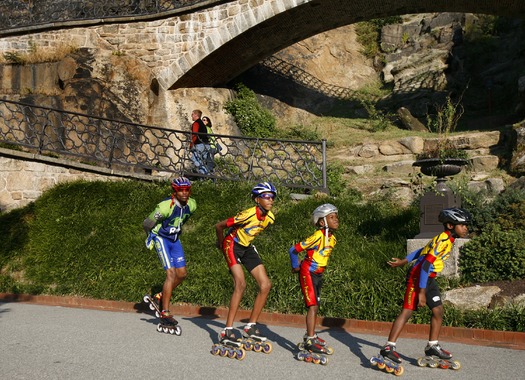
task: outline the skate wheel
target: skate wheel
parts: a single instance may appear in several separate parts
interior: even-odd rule
[[[216,344],[215,343],[212,347],[210,352],[215,356],[219,355],[220,351],[220,346]]]
[[[157,325],[157,330],[158,332],[162,332],[162,327],[160,323]]]
[[[394,370],[394,375],[397,376],[401,376],[404,372],[404,368],[401,366],[398,367],[398,368]]]
[[[246,341],[243,345],[245,350],[250,351],[253,349],[253,346],[250,342]]]
[[[370,361],[371,366],[373,366],[373,367],[378,365],[377,359],[375,357],[371,357],[369,361]]]
[[[452,361],[451,365],[451,369],[455,370],[459,370],[461,367],[461,365],[459,361]]]
[[[311,355],[306,355],[304,361],[307,362],[311,362],[313,361],[313,357],[309,356]]]
[[[155,311],[155,316],[158,318],[160,318],[160,313],[157,311]]]
[[[145,303],[149,303],[149,296],[147,295],[146,294],[143,298],[143,300]]]
[[[150,302],[148,305],[150,310],[153,310],[151,311],[155,310],[155,308]]]
[[[385,369],[385,370],[387,373],[391,373],[394,372],[394,368],[387,365]]]
[[[297,355],[296,356],[299,361],[305,361],[306,355],[305,356],[304,352],[300,351],[302,352],[297,353]]]
[[[265,354],[269,354],[271,353],[273,348],[271,344],[272,343],[266,343],[262,346],[262,350]]]
[[[313,364],[320,364],[321,360],[322,359],[317,358],[313,358],[312,360]]]
[[[321,366],[322,365],[324,365],[328,364],[328,358],[326,357],[322,357],[320,361]]]
[[[169,328],[165,327],[163,327],[162,330],[164,333],[169,333]]]
[[[380,370],[381,370],[385,369],[386,365],[386,364],[382,362],[378,362],[377,365]]]
[[[228,349],[227,354],[228,358],[232,359],[236,358],[237,354],[235,349]]]
[[[237,349],[236,352],[236,359],[239,360],[243,360],[246,356],[246,351],[245,351],[242,349]]]
[[[299,343],[297,345],[297,347],[299,350],[303,350],[304,348],[304,342]]]
[[[434,362],[430,362],[429,365],[428,363],[429,367],[433,368],[437,368],[439,364],[438,362],[432,361]]]
[[[439,366],[441,369],[448,369],[449,367],[449,365],[445,363],[440,363]]]
[[[332,355],[334,353],[334,349],[331,347],[325,347],[326,353],[328,355]]]
[[[261,352],[261,351],[263,348],[260,344],[256,343],[255,343],[253,347],[253,350],[256,352]]]
[[[227,355],[228,351],[226,348],[222,347],[221,346],[220,352],[220,356],[223,357]]]
[[[425,358],[418,358],[417,361],[418,366],[422,367],[426,367],[427,365],[427,364],[424,359]]]

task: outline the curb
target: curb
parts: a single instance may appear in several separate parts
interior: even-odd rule
[[[137,303],[121,301],[100,300],[77,297],[69,297],[22,294],[0,293],[0,302],[19,302],[43,305],[90,309],[120,312],[151,313],[148,306],[143,302]],[[525,333],[521,332],[500,331],[469,328],[442,326],[440,334],[440,340],[473,345],[479,345],[506,348],[520,350],[525,350]],[[362,320],[324,317],[318,317],[318,326],[330,329],[338,329],[353,333],[380,335],[387,337],[392,324],[388,322],[366,321]],[[172,304],[172,310],[174,314],[190,317],[197,317],[226,320],[228,309],[221,307],[205,307],[186,304]],[[258,323],[265,324],[298,327],[305,327],[305,315],[262,312]],[[415,324],[407,324],[400,337],[427,340],[429,332],[429,325]],[[244,321],[248,319],[250,314],[250,310],[239,310],[236,317],[236,321]]]

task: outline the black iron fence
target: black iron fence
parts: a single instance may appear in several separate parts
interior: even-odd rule
[[[51,28],[58,24],[68,23],[77,21],[82,22],[94,21],[101,22],[105,19],[112,19],[147,16],[188,9],[198,6],[209,6],[222,1],[204,0],[108,0],[104,1],[84,0],[1,0],[0,5],[0,36],[16,29],[45,27]]]
[[[267,180],[282,184],[287,187],[328,192],[326,173],[326,142],[267,139],[225,135],[211,135],[222,149],[205,151],[204,156],[208,156],[207,172],[203,173],[193,164],[192,157],[195,153],[190,147],[192,135],[190,131],[173,130],[120,121],[0,99],[0,142],[5,146],[60,158],[74,159],[83,163],[156,176],[169,176],[173,173],[205,178],[217,178],[234,181],[249,180],[254,181]]]

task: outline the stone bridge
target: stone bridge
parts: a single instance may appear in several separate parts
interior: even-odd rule
[[[30,50],[36,46],[52,47],[67,44],[78,47],[97,48],[136,57],[152,70],[151,88],[155,91],[189,87],[210,87],[223,85],[260,61],[278,51],[301,40],[325,31],[361,21],[395,15],[434,12],[463,12],[491,14],[519,18],[525,18],[525,1],[521,0],[314,0],[244,0],[224,1],[211,0],[194,2],[189,6],[147,17],[120,17],[49,24],[47,30],[36,31],[30,27],[18,31],[18,35],[0,33],[0,52]]]

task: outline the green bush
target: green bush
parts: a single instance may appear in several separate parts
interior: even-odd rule
[[[497,224],[490,224],[483,232],[480,236],[473,239],[461,249],[460,261],[459,263],[463,279],[472,282],[485,282],[499,280],[511,280],[525,278],[525,230],[521,229],[515,230],[508,230]]]
[[[260,105],[254,92],[242,84],[236,85],[237,95],[235,99],[227,102],[225,106],[226,111],[230,113],[234,118],[239,128],[243,134],[253,137],[267,137],[265,138],[275,137],[276,127],[276,122],[275,118],[268,109],[266,109]]]

